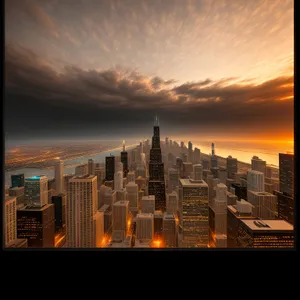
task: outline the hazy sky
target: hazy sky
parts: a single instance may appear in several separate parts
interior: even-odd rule
[[[159,114],[163,133],[168,135],[204,137],[211,136],[227,138],[233,136],[248,138],[293,139],[293,107],[294,21],[293,0],[249,0],[245,1],[239,0],[96,0],[6,0],[5,5],[5,82],[6,90],[5,129],[7,138],[24,137],[70,136],[151,135],[151,126],[155,112]]]

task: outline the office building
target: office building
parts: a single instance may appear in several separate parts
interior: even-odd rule
[[[142,166],[139,162],[136,169],[136,176],[138,177],[140,176],[144,178],[146,177],[146,169],[143,165]]]
[[[122,241],[125,239],[127,232],[128,217],[129,201],[119,201],[115,203],[114,202],[112,213],[113,211],[112,230],[112,240],[115,241]]]
[[[238,169],[238,164],[237,159],[232,157],[233,156],[228,156],[226,160],[227,176],[227,177],[231,179],[235,179],[235,173],[237,173]]]
[[[294,229],[292,225],[284,220],[269,220],[261,219],[257,220],[241,219],[239,230],[237,231],[237,235],[235,238],[236,246],[240,248],[294,248]]]
[[[163,241],[164,247],[169,248],[176,248],[177,246],[177,229],[176,222],[175,218],[173,214],[164,213],[163,218],[163,232],[162,237],[163,235]]]
[[[56,233],[60,232],[64,232],[65,234],[66,218],[66,195],[62,193],[54,196],[52,196],[51,201],[52,204],[54,204],[55,218],[55,231]]]
[[[117,195],[116,191],[111,189],[111,188],[107,189],[106,189],[104,193],[104,204],[106,204],[110,206],[111,208],[112,206],[116,201]]]
[[[279,153],[279,172],[280,188],[280,192],[290,197],[294,197],[294,154],[289,154]]]
[[[242,199],[241,201],[237,201],[236,204],[227,206],[227,247],[230,248],[237,248],[237,234],[240,229],[241,225],[241,220],[244,219],[254,220],[258,220],[258,218],[254,217],[252,213],[252,205],[248,202]]]
[[[18,174],[16,175],[11,175],[11,186],[12,188],[17,187],[24,187],[25,183],[24,176],[24,174]]]
[[[83,176],[88,174],[88,165],[86,164],[82,164],[80,165],[75,167],[75,176]]]
[[[238,199],[236,195],[228,191],[227,192],[227,204],[230,205],[234,205],[237,203],[235,202],[239,200]]]
[[[285,220],[291,224],[294,225],[294,199],[291,197],[278,191],[274,191],[274,195],[277,197],[278,201],[278,218],[281,219]]]
[[[17,239],[27,239],[29,248],[54,248],[55,223],[55,219],[54,204],[47,204],[41,207],[31,206],[27,205],[27,206],[17,210]],[[25,184],[26,186],[26,179]]]
[[[110,205],[104,204],[99,210],[99,212],[103,212],[104,216],[104,233],[109,234],[112,232],[112,210]]]
[[[213,178],[213,175],[211,171],[212,170],[203,169],[203,179],[206,183],[207,181],[207,180],[211,174],[212,178]]]
[[[201,160],[201,154],[200,149],[196,148],[194,150],[194,158],[193,163],[196,164],[200,164]]]
[[[124,170],[115,172],[114,177],[114,189],[117,191],[119,191],[123,189],[123,171]]]
[[[17,225],[16,218],[17,202],[16,197],[9,196],[5,196],[4,209],[4,229],[5,245],[9,243],[17,238]]]
[[[104,212],[99,210],[94,214],[93,220],[94,218],[94,224],[95,242],[95,246],[96,248],[100,248],[103,247],[104,237]]]
[[[218,177],[220,181],[220,183],[226,184],[227,176],[227,169],[223,167],[219,167],[218,172]]]
[[[93,159],[89,159],[88,162],[88,175],[95,175],[95,164]]]
[[[176,160],[176,168],[179,173],[179,176],[180,178],[183,177],[183,160],[181,158],[177,157]]]
[[[133,182],[130,182],[126,185],[127,199],[129,202],[129,211],[135,214],[138,212],[138,186],[137,184]]]
[[[247,179],[247,188],[248,192],[249,190],[255,192],[264,192],[264,174],[261,172],[253,170],[252,170],[248,172]]]
[[[136,179],[135,172],[134,171],[130,171],[129,173],[128,171],[127,178],[127,183],[134,182],[135,182],[135,177]]]
[[[138,178],[136,178],[135,182],[138,186],[138,190],[144,190],[146,187],[146,179],[141,177],[140,175]]]
[[[203,166],[201,164],[197,164],[193,166],[193,179],[196,180],[202,180],[203,178]]]
[[[210,169],[211,170],[211,174],[212,174],[214,178],[218,178],[219,170],[219,168],[218,167],[215,167]]]
[[[197,181],[190,179],[180,179],[179,192],[180,190],[180,214],[181,218],[180,223],[180,229],[182,233],[182,247],[195,247],[206,248],[208,245],[209,228],[208,219],[208,186],[206,182],[202,181]]]
[[[105,193],[107,190],[111,190],[112,189],[104,185],[101,185],[99,190],[98,191],[98,209],[100,209],[105,203],[104,204],[105,198]]]
[[[97,166],[96,164],[95,169],[95,174],[97,177],[97,189],[99,190],[101,186],[104,182],[105,178],[105,168],[100,166]]]
[[[188,162],[189,162],[193,163],[194,161],[194,159],[193,154],[194,154],[193,150],[193,146],[191,142],[189,140],[188,145]]]
[[[170,193],[176,189],[176,188],[179,184],[179,173],[177,169],[172,168],[168,170],[168,193]]]
[[[243,200],[247,200],[247,188],[242,186],[241,184],[237,183],[233,183],[232,182],[231,187],[234,188],[235,193],[233,193],[237,196],[238,200],[245,199]]]
[[[274,219],[277,217],[278,213],[277,202],[277,198],[275,195],[265,192],[257,192],[249,190],[248,189],[247,196],[247,201],[253,205],[253,215],[260,218],[267,219]]]
[[[114,180],[115,166],[115,157],[111,155],[107,157],[106,156],[106,161],[105,165],[106,169],[106,181],[112,181]]]
[[[266,161],[263,160],[256,156],[253,156],[251,162],[251,168],[252,170],[260,172],[264,174],[265,176],[266,168]]]
[[[163,224],[163,212],[159,210],[154,212],[154,236],[156,240],[161,240],[162,236]]]
[[[183,162],[184,163],[188,162],[188,155],[185,153],[181,153],[181,157]]]
[[[167,204],[166,202],[167,210],[167,214],[170,214],[177,215],[178,207],[178,195],[176,191],[171,192],[173,193],[167,194]]]
[[[154,215],[150,213],[139,213],[141,214],[137,214],[136,221],[136,240],[143,240],[152,241],[154,236]]]
[[[158,117],[156,116],[154,124],[154,134],[152,138],[152,147],[150,151],[149,173],[148,194],[155,196],[156,206],[156,210],[160,210],[165,211],[166,207],[166,193],[165,189],[164,170],[164,165],[162,161],[162,157],[160,145],[160,130],[159,126]]]
[[[208,175],[207,181],[206,182],[208,186],[208,193],[209,205],[211,206],[215,197],[216,197],[216,188],[218,183],[219,185],[219,180],[218,178],[214,178],[213,175]]]
[[[5,248],[28,248],[28,240],[26,239],[15,239],[9,242],[9,243],[5,245]]]
[[[183,178],[188,178],[193,176],[193,166],[191,162],[183,162]]]
[[[67,232],[67,246],[70,248],[90,248],[95,247],[96,243],[95,239],[94,222],[94,215],[96,214],[98,206],[97,177],[93,175],[87,175],[83,176],[76,176],[69,180],[68,186],[67,205],[67,220],[66,224]]]
[[[8,195],[12,197],[16,197],[16,201],[17,205],[24,204],[24,186],[22,187],[15,187],[9,188]]]
[[[147,196],[143,196],[141,200],[141,212],[144,213],[150,213],[154,214],[155,208],[155,197],[154,195],[151,195]]]
[[[64,172],[64,162],[61,160],[57,160],[55,163],[55,189],[59,194],[64,192],[64,176],[63,178]]]
[[[209,170],[210,168],[210,164],[208,159],[202,159],[202,162],[203,170]]]
[[[34,176],[27,178],[25,178],[25,184],[24,193],[25,203],[30,205],[33,206],[41,207],[47,204],[48,202],[48,181],[47,177],[42,175],[43,176]]]

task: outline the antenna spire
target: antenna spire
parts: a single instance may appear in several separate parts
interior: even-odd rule
[[[125,152],[125,140],[123,140],[123,152]]]
[[[154,126],[159,126],[159,120],[157,115],[156,113],[154,120]]]

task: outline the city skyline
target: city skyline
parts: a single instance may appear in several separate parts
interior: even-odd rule
[[[224,139],[232,138],[250,140],[268,140],[293,141],[294,108],[293,89],[293,1],[96,1],[78,2],[76,6],[70,1],[14,1],[5,2],[5,131],[7,139],[47,137],[51,138],[116,137],[144,136],[152,122],[154,113],[158,112],[163,127],[168,136],[187,136],[194,139],[214,137]],[[14,23],[16,17],[20,22]]]

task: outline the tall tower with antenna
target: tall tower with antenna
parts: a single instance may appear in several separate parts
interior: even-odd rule
[[[123,176],[124,178],[127,177],[128,171],[129,173],[128,164],[128,154],[125,148],[125,140],[123,140],[123,151],[121,153],[121,161],[123,164]]]
[[[159,120],[157,114],[154,119],[154,133],[152,139],[152,147],[150,151],[149,174],[148,195],[155,195],[155,209],[160,210],[164,212],[166,209],[166,197],[165,190],[164,169],[164,165],[162,161],[162,157],[160,143],[160,135]]]

